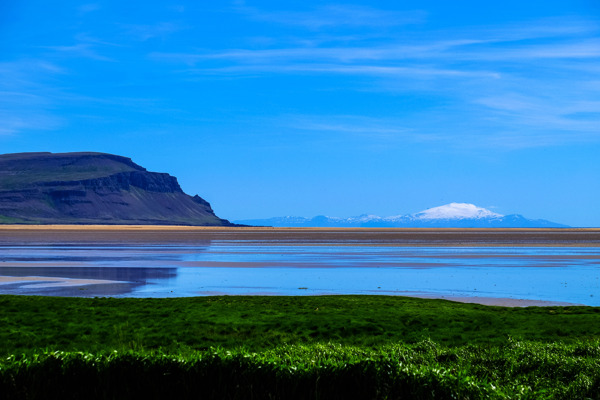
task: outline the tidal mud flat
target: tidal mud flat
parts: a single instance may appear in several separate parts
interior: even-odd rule
[[[87,297],[100,296],[123,297],[183,297],[221,294],[234,295],[286,295],[375,294],[436,298],[495,305],[517,306],[582,304],[600,306],[600,229],[484,229],[250,228],[177,227],[171,226],[36,226],[12,225],[0,227],[0,293]]]
[[[527,228],[496,229],[492,228],[437,228],[283,228],[259,227],[211,227],[102,225],[0,225],[0,245],[29,244],[54,244],[58,243],[89,244],[187,244],[202,241],[222,241],[249,243],[253,242],[275,244],[355,245],[430,246],[552,246],[600,247],[600,228],[545,229]]]

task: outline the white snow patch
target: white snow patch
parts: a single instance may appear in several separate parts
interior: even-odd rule
[[[427,209],[413,215],[414,218],[426,220],[435,219],[469,219],[492,218],[500,218],[504,216],[502,215],[483,208],[478,207],[472,204],[464,203],[451,203],[446,205]]]
[[[371,214],[362,214],[362,215],[354,217],[347,218],[346,220],[350,222],[368,222],[382,219],[379,216]]]

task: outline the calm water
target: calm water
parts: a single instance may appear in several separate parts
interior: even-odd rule
[[[600,248],[550,247],[456,247],[402,247],[279,245],[268,243],[261,245],[214,241],[192,246],[20,246],[0,247],[0,290],[1,294],[35,294],[69,296],[158,297],[210,295],[214,294],[255,295],[379,294],[507,298],[551,301],[600,306]]]

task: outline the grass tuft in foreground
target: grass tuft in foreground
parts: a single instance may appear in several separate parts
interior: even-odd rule
[[[75,398],[98,399],[127,398],[153,399],[166,398],[239,399],[404,399],[544,399],[600,399],[600,341],[566,344],[549,344],[509,340],[504,346],[463,346],[451,348],[425,341],[410,345],[397,344],[368,349],[336,344],[319,344],[282,346],[260,352],[215,348],[183,355],[135,352],[96,354],[77,352],[54,352],[23,356],[11,356],[0,361],[0,392],[8,399]]]

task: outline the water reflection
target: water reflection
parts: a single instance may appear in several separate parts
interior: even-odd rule
[[[0,293],[7,294],[35,294],[65,296],[110,296],[125,295],[134,291],[137,287],[147,285],[150,281],[154,282],[171,278],[177,275],[177,268],[111,267],[100,267],[81,265],[80,266],[62,267],[53,266],[39,267],[18,266],[0,267],[0,276],[29,278],[13,282],[1,283],[0,288]],[[66,278],[61,280],[51,278]]]
[[[176,277],[178,270],[176,263],[181,261],[181,252],[201,253],[210,247],[210,241],[204,241],[192,246],[118,246],[60,245],[4,246],[0,247],[0,294],[19,294],[92,297],[97,296],[126,296],[132,293],[138,288],[156,282],[164,282]]]

